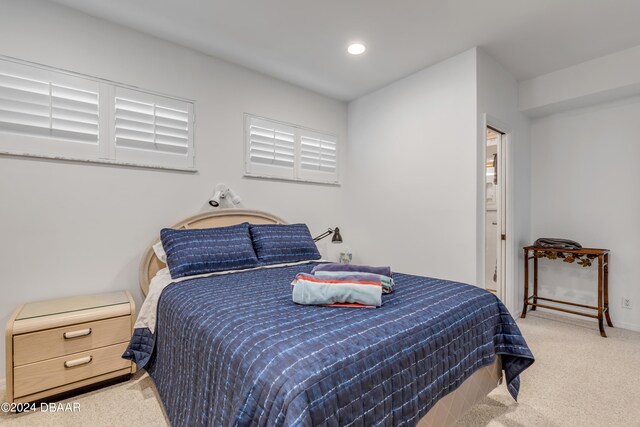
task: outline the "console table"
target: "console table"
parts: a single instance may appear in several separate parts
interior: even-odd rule
[[[609,249],[584,248],[571,250],[529,246],[523,248],[524,252],[524,303],[521,318],[525,318],[528,305],[533,312],[537,307],[565,312],[597,319],[601,336],[606,337],[603,323],[605,318],[609,327],[613,327],[609,313],[608,290],[609,255]],[[551,260],[562,260],[568,263],[576,262],[583,267],[590,267],[597,258],[598,265],[598,306],[592,306],[565,301],[546,298],[538,296],[538,262],[540,258],[547,258]],[[557,303],[597,311],[597,315],[539,303],[538,300],[548,302]],[[529,296],[529,262],[533,258],[533,295]]]

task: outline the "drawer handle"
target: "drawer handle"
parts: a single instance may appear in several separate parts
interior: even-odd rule
[[[70,332],[65,332],[63,335],[64,339],[71,339],[90,335],[92,332],[92,328],[88,328],[86,329]]]
[[[69,361],[65,361],[64,364],[65,368],[70,368],[90,363],[92,360],[92,355]]]

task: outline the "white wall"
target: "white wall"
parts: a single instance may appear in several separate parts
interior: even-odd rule
[[[611,316],[615,326],[640,330],[640,266],[637,247],[640,236],[640,193],[637,188],[640,181],[640,96],[623,100],[558,114],[535,120],[531,124],[532,180],[532,236],[537,237],[563,237],[577,240],[585,246],[611,248],[610,289]],[[597,268],[587,268],[556,261],[542,260],[540,264],[540,291],[551,298],[566,299],[592,305],[596,304]],[[621,308],[622,295],[633,298],[633,310]]]
[[[519,84],[519,106],[521,111],[532,117],[537,117],[592,105],[621,98],[640,94],[640,46],[635,47],[604,56],[524,81]]]
[[[508,245],[507,250],[511,255],[512,264],[507,264],[507,275],[506,279],[507,295],[503,300],[514,315],[519,314],[523,295],[522,270],[523,261],[522,247],[531,243],[530,228],[530,137],[529,119],[520,112],[518,106],[518,84],[513,76],[500,64],[482,50],[478,48],[477,53],[478,123],[478,157],[477,196],[478,210],[477,223],[478,235],[477,248],[478,284],[484,277],[484,228],[486,222],[483,217],[485,202],[485,134],[485,114],[498,120],[510,134],[509,145],[509,168],[508,173],[510,192],[507,196],[507,225]]]
[[[511,173],[514,199],[511,204],[513,215],[509,231],[514,245],[510,248],[514,261],[508,272],[507,285],[512,289],[507,304],[514,311],[522,295],[520,247],[530,242],[530,209],[529,120],[518,110],[518,84],[508,71],[481,50],[475,48],[349,103],[349,152],[345,183],[346,211],[349,235],[353,238],[354,260],[376,264],[391,264],[394,270],[478,284],[482,284],[484,275],[484,115],[488,114],[506,124],[511,132]]]
[[[162,227],[209,208],[206,202],[217,182],[227,183],[242,197],[246,207],[267,210],[288,220],[307,222],[313,232],[319,233],[329,226],[341,225],[341,187],[247,179],[243,177],[243,113],[247,112],[335,133],[344,144],[347,138],[346,104],[149,36],[47,2],[0,0],[0,54],[41,63],[196,100],[196,126],[197,174],[20,158],[0,157],[0,270],[2,274],[0,308],[0,321],[4,322],[19,303],[76,294],[128,289],[141,301],[137,280],[138,264],[143,253]],[[2,339],[0,353],[4,359],[4,343]],[[348,230],[344,229],[345,241],[349,238]]]
[[[375,264],[390,264],[394,270],[474,283],[476,278],[476,158],[477,154],[476,99],[476,51],[472,49],[349,103],[349,126],[348,165],[345,178],[346,232],[353,241],[354,261]]]

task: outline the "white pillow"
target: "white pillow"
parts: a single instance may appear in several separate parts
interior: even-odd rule
[[[167,262],[167,257],[163,247],[161,241],[160,241],[155,244],[152,247],[155,254],[160,261],[166,264]]]

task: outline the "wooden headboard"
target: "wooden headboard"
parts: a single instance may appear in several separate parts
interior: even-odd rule
[[[202,213],[185,219],[170,227],[174,229],[197,229],[221,227],[239,224],[246,222],[256,224],[285,224],[287,223],[278,217],[268,213],[254,210],[234,209],[226,209],[217,211]],[[157,258],[151,246],[159,242],[159,237],[150,246],[142,260],[140,268],[139,277],[140,286],[143,293],[146,297],[148,290],[150,281],[160,269],[164,268],[167,266]]]

